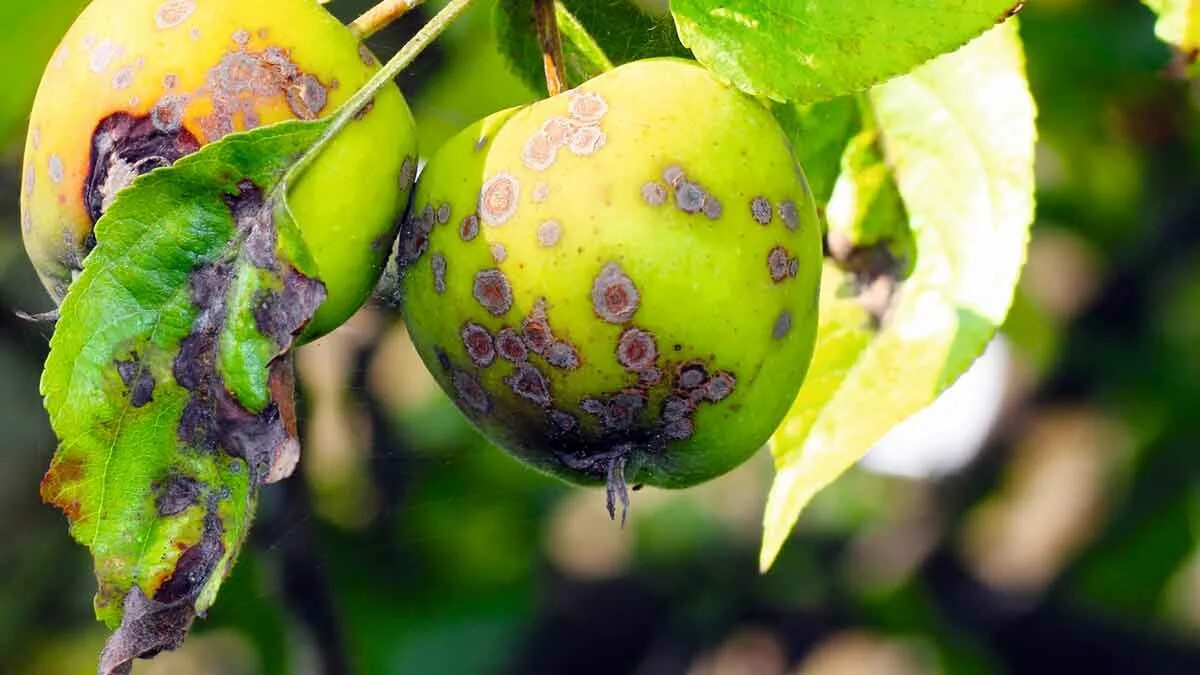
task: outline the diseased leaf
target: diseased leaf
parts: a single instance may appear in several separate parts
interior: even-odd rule
[[[96,615],[115,630],[101,658],[101,673],[127,672],[132,659],[180,644],[193,618],[211,605],[246,536],[259,485],[287,476],[298,456],[289,347],[325,297],[286,204],[284,176],[329,128],[328,121],[286,123],[234,136],[143,177],[122,193],[96,225],[97,244],[63,304],[41,384],[46,407],[61,444],[42,483],[42,497],[68,514],[73,536],[92,551],[99,588],[95,600]]]
[[[1200,53],[1200,0],[1143,0],[1144,3],[1159,15],[1155,30],[1156,35],[1162,40],[1179,48],[1190,61],[1194,62]]]
[[[932,58],[958,48],[1008,16],[1023,3],[1012,0],[824,0],[670,0],[680,38],[699,61],[750,94],[779,101],[812,102],[854,92],[906,72]]]
[[[799,515],[812,496],[852,465],[893,426],[924,407],[963,372],[984,349],[1007,312],[1024,258],[1033,209],[1034,106],[1024,74],[1024,58],[1014,22],[988,32],[964,48],[872,90],[869,99],[886,160],[902,201],[888,201],[889,181],[864,182],[862,173],[876,170],[869,153],[852,147],[846,167],[858,175],[839,179],[877,186],[847,198],[870,197],[872,208],[845,207],[846,219],[830,216],[830,229],[845,233],[848,243],[825,270],[817,349],[809,375],[793,407],[771,441],[778,471],[765,512],[761,567],[769,568]],[[909,228],[916,248],[907,262],[903,240]],[[873,293],[887,297],[883,305],[872,304]],[[863,252],[871,253],[856,263],[847,262]],[[906,263],[911,261],[911,273],[905,278]]]
[[[690,53],[680,44],[669,16],[656,16],[648,13],[631,0],[561,0],[556,5],[568,85],[574,87],[620,64],[640,59],[662,56],[688,57]],[[532,0],[498,0],[495,11],[494,22],[501,49],[514,71],[535,91],[546,92],[543,64],[535,26]]]

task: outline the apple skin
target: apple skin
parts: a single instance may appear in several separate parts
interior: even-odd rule
[[[767,109],[690,61],[655,59],[620,66],[562,95],[494,114],[464,130],[429,160],[398,243],[401,302],[414,344],[437,380],[473,422],[501,448],[540,470],[582,485],[627,482],[679,489],[713,478],[740,464],[763,445],[789,408],[804,378],[814,345],[822,253],[820,228],[806,180],[786,137]]]
[[[46,69],[32,111],[25,151],[21,204],[23,237],[28,255],[52,298],[60,303],[94,243],[92,227],[116,193],[140,174],[167,164],[229,134],[295,118],[314,119],[332,113],[379,69],[377,59],[340,23],[314,0],[93,0],[65,35]],[[416,166],[416,132],[413,117],[397,87],[390,84],[377,95],[371,107],[336,138],[290,191],[290,205],[330,296],[304,331],[304,340],[318,337],[344,322],[368,297],[385,265],[397,218],[407,205]]]

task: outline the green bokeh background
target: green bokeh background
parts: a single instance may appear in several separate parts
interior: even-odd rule
[[[993,432],[975,462],[944,477],[916,481],[857,469],[816,499],[770,575],[757,574],[758,521],[772,469],[766,455],[713,484],[685,493],[639,492],[626,530],[607,523],[601,493],[571,488],[531,472],[487,445],[429,383],[393,315],[372,309],[301,356],[307,451],[301,475],[265,491],[252,541],[217,604],[183,650],[137,666],[134,673],[290,674],[325,673],[604,673],[725,675],[791,673],[1198,673],[1200,661],[1200,84],[1174,75],[1173,54],[1152,36],[1153,16],[1136,0],[1038,0],[1022,13],[1032,84],[1040,106],[1039,207],[1031,260],[1007,327],[1009,397]],[[0,85],[0,673],[92,673],[104,633],[91,617],[92,581],[87,553],[69,539],[62,515],[39,502],[36,487],[55,446],[36,389],[49,329],[17,320],[13,311],[50,309],[20,245],[17,200],[25,117],[42,67],[81,0],[3,1]],[[399,79],[417,115],[425,154],[478,116],[534,97],[506,68],[492,45],[489,2],[482,2]],[[392,53],[421,22],[413,15],[371,40],[381,57]],[[336,0],[330,10],[351,19],[367,2]]]

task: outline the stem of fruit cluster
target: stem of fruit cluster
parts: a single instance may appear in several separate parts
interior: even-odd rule
[[[567,37],[575,48],[596,67],[603,71],[614,69],[614,65],[584,26],[561,2],[556,2],[556,16],[561,34]]]
[[[379,71],[333,114],[324,133],[292,166],[279,186],[286,190],[319,155],[326,145],[338,135],[344,128],[367,108],[381,89],[389,83],[468,9],[475,0],[451,0],[446,6],[417,32]]]
[[[555,96],[562,93],[566,88],[566,79],[561,37],[557,21],[555,0],[533,0],[535,21],[542,56],[548,95]]]
[[[360,40],[364,40],[400,18],[419,5],[423,4],[424,0],[383,0],[353,21],[349,26],[350,31]]]

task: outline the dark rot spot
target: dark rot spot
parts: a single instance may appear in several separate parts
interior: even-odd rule
[[[551,219],[543,222],[539,225],[537,232],[537,238],[540,246],[549,248],[554,246],[560,241],[562,233],[562,227],[559,221]]]
[[[660,206],[666,203],[667,197],[666,187],[657,181],[649,181],[642,186],[641,193],[642,199],[648,204],[652,206]]]
[[[796,204],[791,200],[780,203],[779,208],[779,214],[786,227],[791,230],[795,230],[798,226],[799,222],[799,216]]]
[[[552,435],[557,436],[561,436],[570,434],[576,431],[578,427],[578,423],[576,419],[568,413],[555,409],[547,410],[547,421]]]
[[[465,217],[460,223],[459,232],[460,236],[463,241],[471,241],[478,235],[479,229],[479,219],[477,215],[473,213]]]
[[[752,199],[750,203],[750,208],[751,214],[755,221],[762,225],[769,225],[773,218],[773,209],[770,201],[765,197],[759,196]]]
[[[201,143],[190,133],[181,127],[167,133],[157,128],[150,117],[137,118],[125,113],[117,113],[102,120],[93,131],[89,170],[84,183],[84,202],[92,221],[98,220],[120,190],[128,185],[138,176],[154,169],[169,165],[181,158],[198,150]]]
[[[508,221],[515,213],[517,209],[519,196],[519,183],[515,177],[507,173],[500,173],[487,181],[482,188],[479,201],[479,212],[484,222],[489,225],[498,226]]]
[[[115,364],[119,376],[126,387],[129,394],[131,405],[136,408],[140,408],[153,401],[153,394],[156,384],[155,380],[148,368],[141,361],[137,353],[132,353],[127,361],[116,360]]]
[[[720,218],[723,213],[723,207],[719,200],[711,195],[707,195],[703,207],[704,214],[711,220],[716,220]]]
[[[788,252],[781,246],[776,246],[769,252],[767,262],[769,272],[772,280],[777,283],[782,281],[788,277],[790,272],[790,263]]]
[[[547,315],[545,298],[539,298],[535,303],[530,313],[524,320],[522,324],[522,331],[529,350],[542,356],[548,347],[553,343],[554,339]]]
[[[182,512],[198,502],[203,486],[201,482],[191,477],[180,475],[170,475],[160,483],[156,483],[153,487],[156,493],[155,503],[157,512],[161,516],[171,516]]]
[[[453,384],[459,400],[470,409],[480,413],[487,413],[490,408],[490,400],[486,392],[474,376],[464,371],[455,371],[453,375]]]
[[[682,391],[689,392],[700,388],[704,386],[708,379],[708,373],[706,368],[702,363],[696,362],[690,362],[681,365],[678,369],[676,379],[676,387]]]
[[[676,188],[675,195],[676,204],[679,209],[686,213],[692,214],[700,212],[704,207],[706,196],[705,192],[698,184],[684,180],[680,182]]]
[[[451,205],[447,202],[443,202],[438,208],[436,214],[436,219],[439,224],[445,224],[449,222],[451,215]]]
[[[616,431],[630,429],[635,423],[637,418],[646,406],[646,397],[644,393],[638,390],[626,390],[615,395],[608,401],[601,419],[602,425],[608,429]]]
[[[632,319],[640,304],[640,297],[635,285],[616,262],[609,262],[602,268],[593,285],[592,296],[594,310],[600,318],[608,322],[618,324],[626,323]]]
[[[466,351],[471,360],[478,366],[486,367],[494,363],[496,352],[492,336],[486,328],[474,322],[466,322],[461,331],[461,337]]]
[[[527,360],[528,352],[525,343],[517,333],[512,329],[506,327],[499,331],[495,338],[495,348],[502,358],[514,363],[519,363]]]
[[[403,224],[399,239],[399,255],[402,263],[411,264],[417,261],[427,249],[429,244],[429,234],[422,230],[417,219],[409,217]]]
[[[794,257],[789,260],[788,269],[788,275],[791,277],[796,277],[798,273],[799,269],[799,263],[798,258]]]
[[[535,367],[527,363],[518,365],[514,374],[504,379],[505,383],[518,395],[542,407],[549,405],[550,401],[550,389],[549,384],[544,375]]]
[[[567,342],[563,341],[555,341],[548,346],[545,351],[544,357],[551,366],[561,369],[570,370],[574,370],[578,368],[580,364],[580,359],[577,351],[574,346]]]
[[[196,598],[215,572],[225,552],[222,536],[224,529],[221,520],[217,517],[215,499],[210,499],[200,540],[194,545],[187,548],[177,559],[173,572],[155,591],[154,600],[160,603],[169,604]]]
[[[500,316],[506,313],[511,308],[513,301],[512,291],[508,281],[504,274],[498,269],[491,269],[478,272],[475,276],[473,290],[474,297],[488,312],[496,316]]]
[[[772,331],[772,337],[777,340],[782,339],[787,336],[791,329],[792,325],[792,319],[790,311],[784,310],[779,315],[774,324]]]
[[[443,370],[450,370],[452,365],[448,355],[442,348],[436,348],[435,353],[439,364]]]
[[[443,294],[446,289],[446,280],[447,262],[445,256],[440,252],[433,255],[431,259],[431,266],[433,277],[434,288],[436,293]]]
[[[703,388],[705,389],[704,396],[705,400],[715,403],[722,401],[730,395],[734,390],[736,386],[736,380],[732,374],[724,372],[717,372],[708,381]]]
[[[617,361],[626,368],[633,371],[646,371],[654,366],[658,355],[656,342],[654,336],[649,332],[636,328],[629,328],[621,334],[617,347]]]
[[[316,119],[328,104],[328,88],[313,75],[304,72],[292,61],[287,50],[272,45],[261,52],[239,50],[228,53],[208,72],[205,85],[212,103],[212,112],[198,120],[208,142],[215,141],[235,131],[235,121],[241,118],[244,128],[252,128],[259,123],[255,107],[257,102],[283,96],[292,112],[297,118],[307,120]]]

